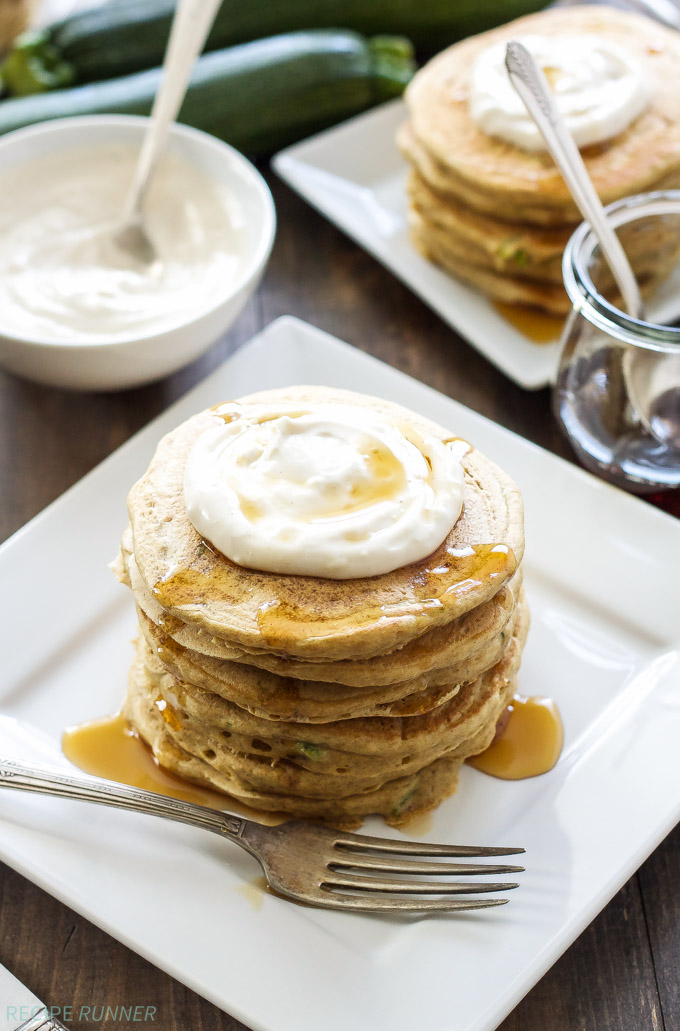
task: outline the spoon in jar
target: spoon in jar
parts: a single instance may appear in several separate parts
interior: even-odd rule
[[[528,50],[518,41],[507,43],[505,64],[512,84],[532,117],[582,216],[590,225],[621,294],[625,308],[632,318],[644,321],[644,309],[638,285],[627,257],[616,234],[609,224],[606,213],[589,176],[579,150],[556,105],[544,74]],[[680,443],[680,427],[671,419],[660,420],[653,411],[661,383],[680,383],[680,355],[657,355],[630,347],[623,356],[623,372],[626,390],[634,411],[646,429],[662,444],[677,447]]]
[[[170,127],[175,120],[185,96],[194,64],[203,48],[221,0],[178,0],[163,61],[163,77],[153,105],[148,126],[144,137],[131,187],[125,204],[122,226],[115,235],[114,243],[134,263],[160,270],[160,260],[156,249],[144,225],[144,201],[160,157],[163,152]]]

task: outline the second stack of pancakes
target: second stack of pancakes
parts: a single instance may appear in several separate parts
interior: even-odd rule
[[[636,59],[651,85],[651,99],[646,109],[622,132],[605,142],[583,148],[582,154],[590,176],[604,204],[638,192],[680,187],[680,35],[645,17],[598,5],[549,9],[456,44],[433,59],[416,76],[405,93],[410,119],[400,130],[397,141],[411,167],[407,185],[411,237],[418,250],[458,278],[470,283],[500,302],[525,304],[558,315],[567,313],[571,306],[562,284],[561,260],[566,243],[581,218],[549,153],[529,151],[482,132],[469,113],[469,81],[476,59],[489,45],[535,36],[559,37],[591,34],[608,38]],[[677,259],[678,243],[675,228],[655,218],[621,230],[622,241],[643,287],[663,279]]]
[[[124,710],[133,728],[150,745],[161,766],[234,797],[256,809],[325,820],[341,827],[353,827],[372,812],[397,825],[432,807],[454,791],[461,762],[490,745],[498,721],[513,696],[529,620],[519,569],[524,547],[521,497],[510,478],[467,443],[450,440],[460,450],[465,477],[464,511],[440,548],[427,558],[384,575],[344,581],[266,573],[234,565],[202,541],[185,514],[182,491],[185,460],[194,441],[215,416],[205,411],[163,439],[148,471],[129,494],[130,527],[125,532],[115,571],[135,595],[140,631]],[[298,404],[313,401],[382,405],[391,415],[418,425],[419,416],[383,402],[342,391],[298,387],[285,392],[254,395],[244,401],[278,398]]]

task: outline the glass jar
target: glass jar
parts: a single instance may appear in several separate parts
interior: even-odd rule
[[[620,238],[638,277],[649,321],[634,319],[620,309],[609,271],[601,260],[597,241],[588,224],[583,222],[568,241],[563,260],[563,279],[573,307],[562,334],[562,350],[554,394],[554,410],[576,453],[586,467],[619,486],[641,494],[680,486],[680,327],[667,324],[680,319],[680,189],[633,196],[611,204],[606,208],[611,225],[620,229]]]

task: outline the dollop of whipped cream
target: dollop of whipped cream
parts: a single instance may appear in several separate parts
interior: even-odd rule
[[[463,476],[460,441],[445,441],[368,408],[341,404],[243,403],[227,403],[214,409],[214,420],[193,445],[185,469],[184,487],[187,515],[200,535],[232,561],[243,566],[271,572],[343,579],[383,574],[426,557],[441,544],[462,512]]]
[[[547,37],[535,35],[520,36],[516,39],[528,49],[544,72],[553,91],[555,102],[578,146],[583,147],[609,139],[621,132],[645,109],[651,99],[651,87],[644,69],[634,57],[610,40],[593,34]],[[510,81],[505,65],[506,41],[491,45],[479,55],[472,69],[469,98],[469,114],[484,133],[501,138],[529,151],[546,151],[544,140]]]

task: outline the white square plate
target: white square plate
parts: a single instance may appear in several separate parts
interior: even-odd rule
[[[396,130],[408,118],[404,102],[396,99],[279,152],[271,163],[280,176],[306,200],[386,266],[481,353],[520,386],[534,390],[554,383],[559,359],[559,342],[536,343],[514,326],[497,311],[490,299],[470,286],[454,278],[420,255],[408,240],[406,188],[407,167],[395,143]],[[679,316],[680,265],[656,292],[647,314],[651,320],[665,325],[674,322]]]
[[[407,166],[397,148],[394,134],[407,117],[404,102],[396,99],[280,152],[271,162],[278,174],[311,204],[385,265],[488,359],[521,386],[530,389],[542,388],[554,379],[558,360],[558,343],[535,344],[499,314],[487,297],[431,264],[415,250],[408,237],[406,191]]]
[[[198,409],[258,389],[303,382],[357,388],[420,410],[469,439],[514,476],[524,492],[527,520],[526,580],[533,621],[521,674],[522,692],[553,696],[563,712],[566,748],[555,770],[531,781],[501,782],[465,767],[458,793],[437,810],[429,840],[526,846],[526,872],[507,906],[461,917],[384,919],[306,909],[264,895],[258,911],[242,886],[258,874],[252,859],[232,845],[189,828],[78,803],[0,791],[0,854],[7,862],[153,962],[258,1031],[413,1031],[491,1031],[565,949],[675,823],[680,811],[680,641],[676,591],[680,576],[680,523],[524,441],[438,393],[294,318],[277,321],[0,548],[0,581],[3,591],[0,751],[17,755],[54,756],[64,726],[116,710],[123,696],[135,622],[132,600],[107,569],[125,522],[125,492],[144,469],[160,436]],[[24,737],[14,720],[26,720],[44,731],[41,747]],[[370,820],[368,832],[384,832],[383,824]]]

